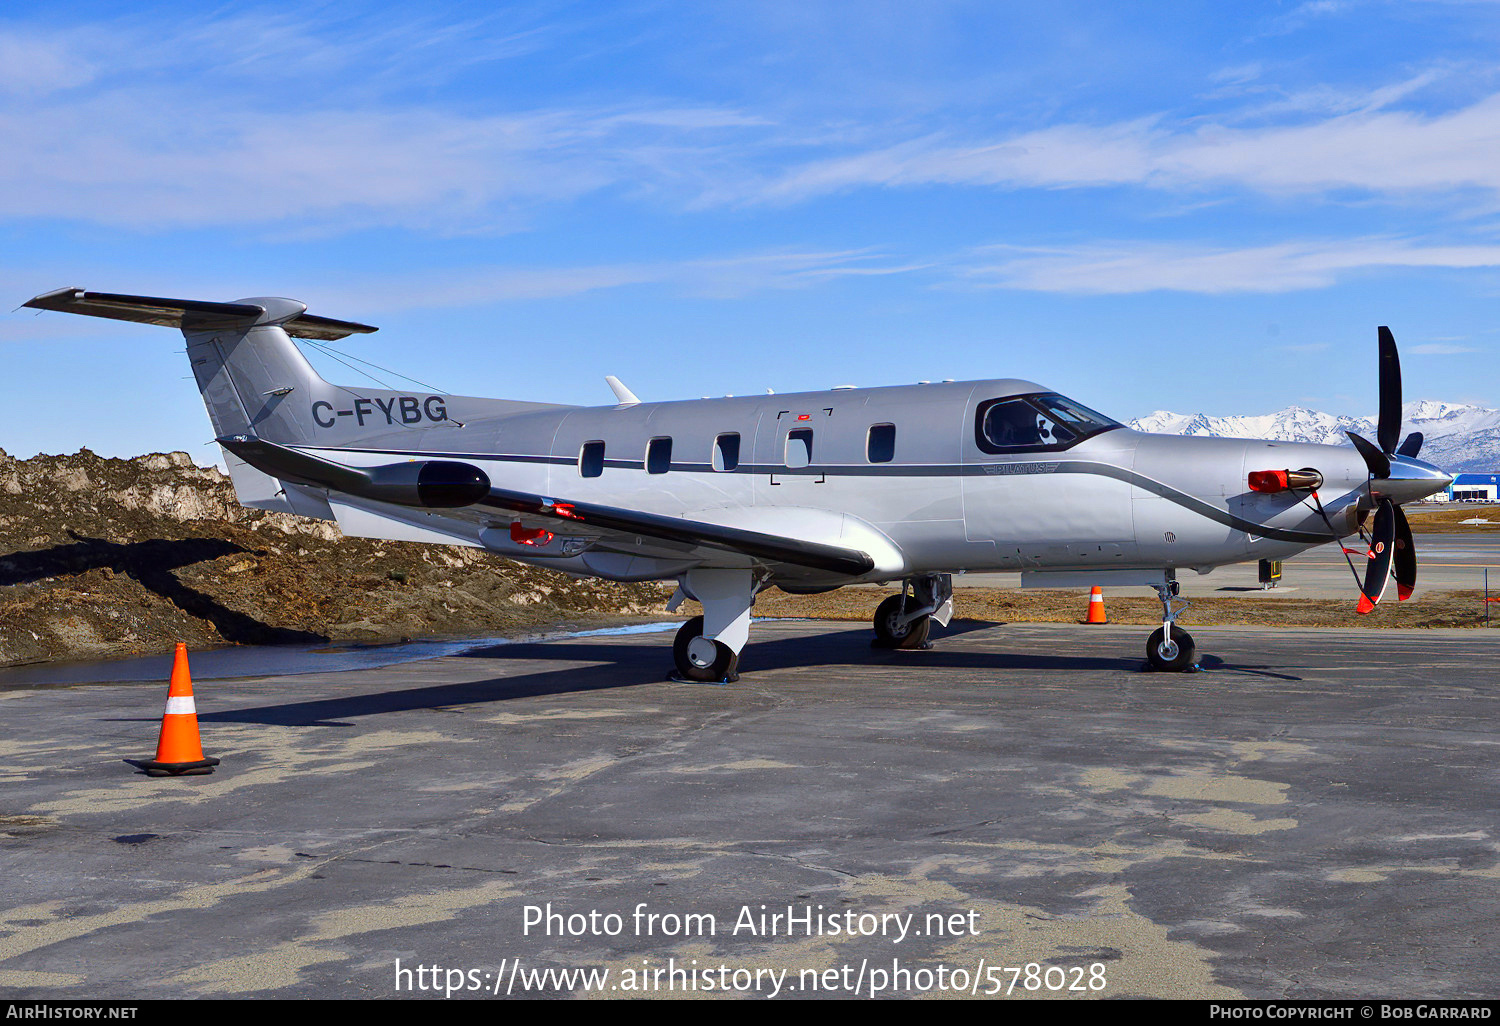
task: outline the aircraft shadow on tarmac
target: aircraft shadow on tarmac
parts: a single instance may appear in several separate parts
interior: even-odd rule
[[[672,669],[671,653],[656,645],[552,641],[483,647],[451,658],[560,662],[574,665],[517,675],[276,704],[199,714],[201,721],[252,723],[282,726],[351,726],[349,719],[379,714],[500,702],[516,699],[660,684]],[[942,647],[964,633],[1004,625],[971,621],[952,625],[934,649],[922,651],[894,651],[871,648],[871,631],[866,627],[763,641],[746,650],[754,658],[746,673],[762,673],[818,667],[898,667],[902,672],[918,674],[931,669],[977,669],[1002,674],[1010,670],[1088,671],[1109,670],[1139,673],[1143,660],[1137,656],[963,650]],[[1213,657],[1204,657],[1204,667],[1292,680],[1301,679],[1252,667],[1231,666]],[[1183,679],[1174,674],[1160,674],[1165,682]]]
[[[0,586],[22,584],[104,568],[129,576],[143,587],[195,617],[210,621],[225,640],[237,644],[302,644],[328,641],[325,636],[303,631],[274,627],[223,605],[215,599],[182,583],[172,571],[198,563],[249,550],[227,540],[203,538],[170,540],[160,539],[124,544],[86,537],[69,531],[76,543],[0,556]]]

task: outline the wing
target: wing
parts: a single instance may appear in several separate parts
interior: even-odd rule
[[[649,538],[730,552],[758,559],[857,577],[874,569],[874,560],[866,552],[834,545],[663,515],[585,502],[567,501],[492,486],[487,498],[480,501],[479,506],[553,520],[571,527],[584,527],[600,533]]]
[[[688,550],[703,549],[744,556],[754,560],[855,577],[875,569],[875,559],[865,551],[818,541],[583,501],[568,500],[493,486],[479,468],[448,461],[411,461],[384,467],[355,467],[247,435],[220,438],[218,443],[256,469],[274,477],[372,500],[418,509],[442,508],[444,514],[491,526],[515,522],[518,516],[554,527],[559,534],[595,537],[610,547],[629,552],[636,539],[650,539]],[[434,478],[433,468],[440,468],[446,481],[454,476],[454,468],[465,468],[459,487],[471,487],[481,478],[487,487],[478,486],[461,508],[452,503],[424,501],[422,480]]]

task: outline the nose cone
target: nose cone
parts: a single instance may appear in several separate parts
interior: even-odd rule
[[[1399,504],[1420,500],[1445,489],[1452,482],[1453,477],[1436,466],[1414,458],[1396,455],[1390,457],[1391,471],[1388,477],[1376,478],[1371,481],[1371,489],[1378,496],[1388,498]]]

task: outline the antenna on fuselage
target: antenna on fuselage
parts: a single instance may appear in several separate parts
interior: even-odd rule
[[[619,405],[625,406],[638,404],[642,401],[626,386],[616,377],[612,375],[606,375],[605,379],[617,399]]]

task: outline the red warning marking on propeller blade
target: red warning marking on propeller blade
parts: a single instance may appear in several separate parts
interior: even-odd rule
[[[1361,615],[1367,614],[1373,611],[1376,607],[1376,603],[1370,599],[1367,595],[1362,594],[1358,604],[1356,612]]]

